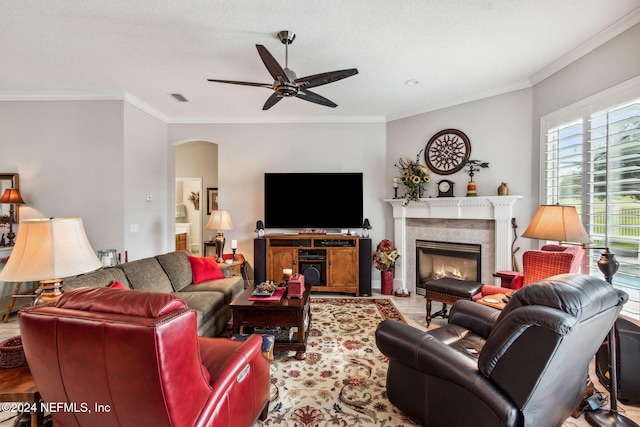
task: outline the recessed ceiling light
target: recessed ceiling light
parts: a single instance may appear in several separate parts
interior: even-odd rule
[[[418,84],[419,83],[418,80],[412,79],[405,81],[405,85],[409,86],[413,86]]]

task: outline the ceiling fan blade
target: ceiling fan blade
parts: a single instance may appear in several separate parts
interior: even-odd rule
[[[211,82],[216,82],[230,84],[242,85],[249,86],[262,87],[270,89],[274,89],[272,84],[260,83],[247,82],[239,81],[224,80],[214,79],[206,79]]]
[[[304,88],[300,88],[300,89],[296,97],[310,102],[334,108],[338,105],[335,103],[319,95]]]
[[[262,109],[267,110],[277,103],[283,98],[275,93],[273,93],[267,100],[264,105]]]
[[[334,82],[345,78],[350,77],[358,73],[358,69],[346,69],[337,71],[322,73],[296,79],[295,83],[300,85],[305,88],[311,88]]]
[[[255,45],[263,62],[265,66],[271,75],[275,79],[273,80],[278,80],[278,77],[282,77],[283,80],[288,83],[291,81],[283,69],[275,59],[266,48],[262,45]]]

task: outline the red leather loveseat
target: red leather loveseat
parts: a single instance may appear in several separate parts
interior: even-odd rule
[[[195,311],[188,309],[186,303],[175,295],[142,291],[99,288],[82,288],[65,293],[54,306],[42,306],[22,310],[19,314],[20,329],[28,364],[44,402],[53,404],[52,416],[55,426],[88,426],[92,427],[137,426],[166,426],[183,427],[206,426],[226,427],[251,426],[258,419],[267,418],[269,396],[269,362],[261,352],[262,338],[256,334],[245,341],[235,341],[224,338],[206,338],[197,336]]]

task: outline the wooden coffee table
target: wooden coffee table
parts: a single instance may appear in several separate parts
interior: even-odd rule
[[[233,315],[233,333],[242,333],[244,327],[296,327],[297,331],[289,342],[275,341],[274,351],[296,351],[296,359],[303,360],[305,356],[308,334],[311,324],[310,297],[311,286],[306,287],[302,298],[289,298],[286,293],[278,302],[248,300],[255,289],[255,285],[251,285],[235,300],[230,305]]]

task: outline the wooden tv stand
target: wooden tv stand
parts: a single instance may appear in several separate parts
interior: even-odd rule
[[[353,293],[359,296],[359,236],[353,236],[322,234],[271,234],[266,236],[266,279],[277,282],[282,281],[283,269],[292,269],[293,273],[300,273],[305,275],[305,285],[312,285],[312,291]]]

